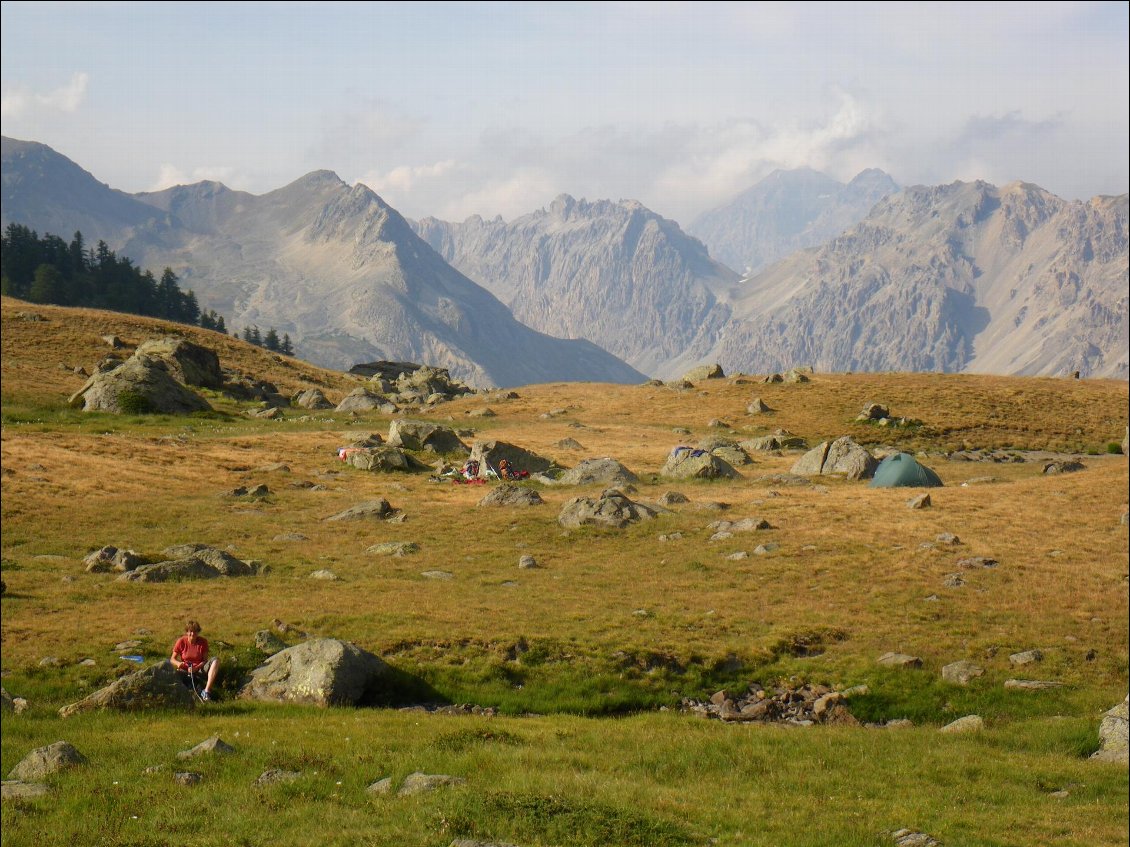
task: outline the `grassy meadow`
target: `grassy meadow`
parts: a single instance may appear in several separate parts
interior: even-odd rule
[[[461,838],[521,845],[884,845],[903,827],[952,845],[1127,844],[1127,767],[1091,762],[1102,714],[1126,697],[1128,678],[1127,458],[1112,452],[1128,421],[1126,382],[934,374],[815,374],[804,384],[764,384],[754,375],[704,381],[692,387],[550,384],[475,395],[409,415],[517,444],[569,467],[588,457],[615,457],[641,477],[631,498],[648,503],[675,489],[691,501],[622,531],[564,530],[555,519],[565,501],[601,488],[536,487],[546,504],[523,509],[479,507],[489,488],[431,481],[428,474],[370,474],[339,463],[336,448],[371,433],[387,434],[390,417],[287,410],[280,421],[244,418],[245,405],[205,391],[216,412],[185,417],[84,414],[65,405],[109,347],[101,336],[115,334],[131,345],[175,328],[139,317],[2,300],[2,668],[4,689],[31,704],[23,714],[3,716],[2,774],[34,748],[67,739],[90,763],[51,778],[49,797],[2,803],[3,845],[448,845]],[[913,451],[944,480],[927,510],[907,509],[912,491],[824,477],[802,486],[780,481],[802,452],[757,455],[733,482],[674,482],[656,476],[671,448],[716,435],[745,440],[779,428],[818,442],[848,434],[871,449]],[[351,640],[393,667],[385,708],[319,710],[234,700],[240,677],[262,660],[253,636],[279,620],[298,633]],[[220,701],[194,713],[90,714],[61,719],[57,711],[132,669],[114,646],[135,638],[148,662],[166,657],[187,618],[199,619],[224,667]],[[868,689],[849,703],[860,722],[913,721],[905,728],[728,724],[679,712],[681,698],[703,700],[719,690],[806,682]],[[270,567],[266,576],[138,585],[83,571],[83,557],[108,543],[157,558],[165,546],[204,542]],[[275,383],[283,394],[318,386],[336,403],[360,380],[266,352],[213,332],[174,327],[218,353],[222,365]],[[411,797],[369,794],[370,783],[418,771],[466,778],[462,785]],[[378,496],[404,512],[404,522],[325,523],[329,515]],[[710,541],[712,521],[764,517],[773,528]],[[921,424],[888,429],[853,420],[872,401]],[[175,754],[217,734],[237,754],[180,762]],[[1047,477],[1032,450],[1081,459],[1085,471]],[[963,658],[986,672],[966,687],[942,682],[940,668]],[[403,708],[426,701],[494,707],[498,714],[441,714]],[[986,721],[976,735],[939,734],[939,727],[970,713]],[[921,669],[891,669],[875,661],[890,650],[922,657]],[[394,540],[418,543],[420,551],[396,558],[365,551]],[[294,783],[257,785],[258,776],[272,767],[302,772]],[[1057,681],[1058,689],[1025,692],[1003,687],[1010,678]],[[262,500],[226,496],[234,488],[264,483],[271,492]],[[954,451],[995,451],[999,462],[946,458]],[[1039,664],[1013,668],[1009,655],[1036,648]],[[994,568],[962,568],[957,562],[976,555],[999,560]],[[178,769],[203,773],[196,787],[174,785]],[[747,415],[754,396],[775,411]],[[309,578],[320,568],[334,571],[337,582]],[[518,569],[522,555],[534,555],[538,569]],[[467,415],[489,405],[495,417]]]

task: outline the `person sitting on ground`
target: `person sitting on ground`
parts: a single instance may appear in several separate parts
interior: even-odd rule
[[[499,462],[498,471],[499,480],[507,480],[511,478],[511,473],[508,460],[503,459]]]
[[[211,691],[216,679],[219,664],[218,659],[209,658],[209,645],[208,640],[200,636],[201,625],[194,620],[189,620],[186,625],[185,634],[176,640],[170,660],[176,670],[187,675],[188,680],[195,687],[193,674],[203,671],[206,675],[205,687],[199,692],[200,700],[209,701],[212,697]]]

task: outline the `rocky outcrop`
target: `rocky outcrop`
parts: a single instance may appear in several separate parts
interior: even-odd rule
[[[165,363],[167,370],[173,378],[187,386],[201,387],[218,390],[224,386],[224,377],[217,354],[209,349],[175,336],[167,336],[162,338],[148,340],[139,345],[135,351],[135,356],[157,359]]]
[[[1130,703],[1130,697],[1108,711],[1102,720],[1099,731],[1100,741],[1100,749],[1092,755],[1092,759],[1106,761],[1126,763],[1128,759],[1128,722]]]
[[[502,483],[490,491],[477,505],[482,506],[523,507],[527,506],[542,505],[544,501],[538,492],[532,489],[510,483]]]
[[[72,745],[64,740],[31,751],[17,764],[9,774],[9,779],[30,782],[43,779],[60,771],[86,764],[88,760]]]
[[[726,461],[707,451],[685,447],[679,447],[672,450],[659,473],[662,477],[676,479],[704,479],[737,478],[741,475]]]
[[[655,517],[657,511],[643,504],[632,501],[618,490],[611,489],[603,492],[598,498],[583,497],[573,498],[564,505],[558,517],[558,523],[567,528],[575,528],[585,526],[620,529],[634,522]]]
[[[252,673],[249,681],[240,691],[238,696],[243,699],[327,706],[348,706],[364,704],[376,696],[389,668],[380,658],[350,643],[330,638],[312,640],[276,653]]]
[[[824,442],[808,452],[794,464],[791,473],[800,476],[842,474],[848,479],[854,480],[871,478],[880,463],[870,453],[846,435],[831,442]]]
[[[615,459],[605,457],[599,458],[584,459],[574,467],[564,472],[555,482],[562,485],[588,485],[623,486],[639,482],[637,475]]]
[[[497,472],[500,463],[504,458],[513,472],[525,471],[532,475],[546,472],[553,467],[553,462],[548,459],[519,446],[506,442],[494,440],[474,442],[471,449],[470,460],[479,463],[480,475],[485,477],[488,468]]]
[[[407,450],[466,455],[471,451],[451,428],[429,422],[413,421],[402,419],[391,421],[387,443],[394,447],[401,447]]]
[[[108,686],[75,703],[65,706],[58,713],[65,718],[82,712],[98,710],[135,711],[159,708],[190,709],[196,707],[196,698],[190,687],[185,684],[185,677],[177,672],[169,661],[165,660],[118,679]]]
[[[95,373],[80,390],[70,397],[69,404],[84,411],[102,411],[120,414],[185,414],[212,409],[206,400],[180,383],[169,373],[167,365],[159,359],[135,355],[112,369]]]

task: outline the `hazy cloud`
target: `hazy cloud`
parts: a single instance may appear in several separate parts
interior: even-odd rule
[[[224,166],[201,166],[192,168],[187,171],[183,170],[172,164],[165,163],[160,165],[158,176],[148,190],[153,191],[158,191],[178,185],[187,185],[207,180],[220,182],[230,187],[239,183],[240,177],[236,169]]]
[[[20,86],[8,86],[4,88],[0,102],[0,114],[5,119],[14,119],[28,116],[31,112],[40,111],[71,113],[75,112],[84,100],[90,76],[84,72],[75,72],[68,83],[58,88],[42,93],[35,92]]]

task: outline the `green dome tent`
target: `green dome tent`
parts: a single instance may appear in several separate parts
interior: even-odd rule
[[[887,457],[879,464],[869,487],[940,487],[944,484],[934,471],[918,463],[914,457],[907,453],[897,453]]]

